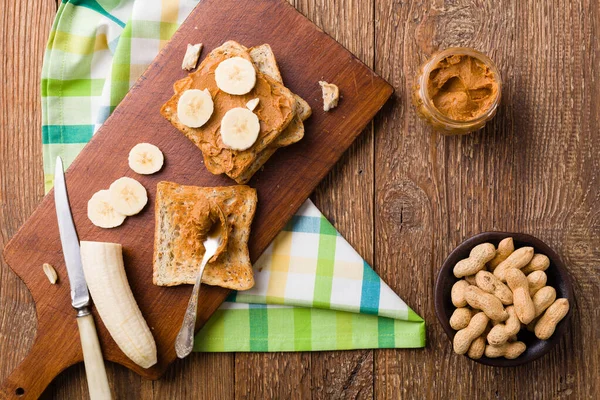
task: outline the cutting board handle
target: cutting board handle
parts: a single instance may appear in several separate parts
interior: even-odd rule
[[[0,387],[0,399],[16,399],[21,400],[38,399],[51,382],[66,366],[64,363],[57,362],[55,358],[62,358],[69,359],[69,355],[53,355],[51,350],[60,344],[60,339],[46,333],[38,334],[28,354],[18,366],[4,381]]]

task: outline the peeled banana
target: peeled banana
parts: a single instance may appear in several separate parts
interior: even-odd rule
[[[80,241],[80,249],[83,268],[86,281],[95,306],[105,326],[119,347],[130,359],[143,368],[148,368],[157,363],[157,353],[155,341],[149,328],[137,304],[129,286],[123,263],[122,248],[121,244],[97,242]]]
[[[255,98],[251,100],[250,100],[246,103],[246,107],[251,111],[254,111],[257,106],[258,106],[260,100],[259,98]]]

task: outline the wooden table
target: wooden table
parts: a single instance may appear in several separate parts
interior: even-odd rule
[[[593,398],[600,394],[600,307],[594,303],[600,299],[600,131],[600,81],[599,6],[587,0],[445,2],[438,0],[412,1],[374,0],[290,0],[296,7],[395,86],[395,96],[314,194],[315,202],[338,229],[402,298],[427,321],[427,349],[418,350],[391,350],[309,353],[245,354],[196,354],[174,364],[162,381],[147,382],[122,367],[110,364],[107,371],[118,398],[170,399],[201,398],[474,398]],[[437,271],[448,253],[465,238],[484,230],[504,230],[530,233],[549,243],[562,256],[574,279],[576,304],[570,332],[551,353],[530,365],[509,369],[486,368],[454,353],[433,312],[433,285]],[[39,79],[44,48],[57,5],[53,1],[16,2],[5,0],[0,24],[1,40],[0,189],[0,245],[4,245],[31,213],[43,196]],[[417,118],[410,102],[410,90],[417,67],[436,49],[459,45],[478,48],[497,62],[504,80],[502,105],[495,119],[483,131],[464,137],[445,137],[435,133]],[[28,290],[4,263],[0,269],[0,379],[4,379],[27,352],[35,332],[35,311]],[[47,390],[45,397],[63,399],[88,397],[82,364],[64,371]]]

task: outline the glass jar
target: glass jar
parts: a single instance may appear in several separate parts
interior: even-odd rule
[[[412,99],[419,116],[431,124],[434,129],[448,135],[457,135],[469,133],[483,128],[488,121],[494,117],[501,100],[501,78],[497,67],[489,57],[473,49],[460,47],[446,49],[435,54],[431,57],[420,67],[418,76],[415,81]],[[458,76],[459,82],[450,81],[457,76],[452,75],[441,87],[430,85],[432,79],[436,79],[444,67],[450,68],[462,61],[459,60],[466,60],[471,68],[459,70],[459,72],[470,76]],[[487,95],[487,99],[482,97],[470,102],[471,98],[471,90],[465,86],[471,83],[479,85],[478,79],[490,82],[482,89],[477,87],[473,91],[476,95],[483,96]],[[462,110],[461,105],[467,104],[472,105],[481,105],[481,107],[471,112],[461,114]],[[433,89],[438,91],[432,97]],[[432,71],[435,71],[435,77],[432,78]],[[474,76],[481,72],[482,76]],[[473,58],[475,67],[473,68]],[[476,102],[483,99],[480,103]]]

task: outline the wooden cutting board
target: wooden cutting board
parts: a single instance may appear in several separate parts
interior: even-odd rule
[[[175,358],[174,343],[191,291],[191,286],[165,288],[152,285],[152,267],[155,189],[158,181],[167,180],[183,184],[204,186],[233,185],[233,181],[223,176],[214,176],[205,169],[200,151],[159,114],[159,109],[173,95],[172,84],[186,75],[181,69],[181,61],[188,43],[205,43],[204,55],[227,40],[236,40],[247,47],[269,42],[275,53],[286,85],[310,103],[314,115],[305,123],[306,135],[301,142],[278,151],[250,183],[258,192],[259,201],[249,245],[252,261],[256,260],[391,95],[392,87],[287,3],[280,0],[202,0],[68,170],[66,176],[71,205],[80,240],[116,242],[123,244],[126,269],[133,293],[154,335],[158,350],[158,364],[145,370],[132,363],[115,344],[97,314],[95,318],[105,359],[124,365],[150,380],[159,378]],[[70,304],[70,289],[61,250],[52,191],[4,249],[5,260],[31,291],[37,310],[37,335],[28,356],[6,380],[0,389],[1,397],[14,397],[23,391],[21,398],[37,398],[56,375],[69,366],[83,360],[74,312]],[[122,176],[132,176],[148,189],[149,203],[139,215],[128,218],[121,227],[105,231],[92,225],[86,215],[87,200],[98,190],[108,188],[111,182]],[[150,142],[161,148],[165,155],[165,165],[159,173],[149,176],[136,175],[127,166],[128,151],[138,142]],[[200,296],[198,330],[224,300],[229,291],[221,288],[204,286]],[[340,87],[342,98],[338,108],[326,113],[322,109],[319,80],[334,82]],[[44,262],[54,265],[59,275],[58,285],[50,285],[41,268]]]

